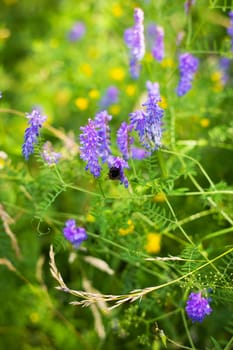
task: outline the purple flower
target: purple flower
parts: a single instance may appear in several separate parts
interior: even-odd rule
[[[212,310],[209,304],[210,299],[202,297],[202,296],[201,292],[196,293],[192,292],[189,296],[186,305],[185,309],[189,318],[194,322],[196,321],[198,322],[202,322],[206,316],[210,314]]]
[[[134,11],[134,17],[135,25],[132,27],[125,30],[124,35],[124,39],[127,46],[130,50],[130,72],[132,76],[132,77],[137,78],[139,74],[140,68],[139,62],[143,57],[145,53],[144,29],[143,20],[144,22],[144,15],[143,11],[139,8],[135,8]]]
[[[38,143],[39,132],[41,127],[42,127],[43,122],[48,118],[45,116],[41,116],[39,110],[35,109],[33,109],[31,114],[27,114],[28,123],[29,127],[25,130],[24,139],[24,143],[22,147],[22,153],[26,160],[28,160],[30,155],[34,152],[34,145]]]
[[[0,98],[2,98],[2,92],[0,90]]]
[[[179,83],[177,89],[177,94],[178,96],[182,96],[186,94],[191,88],[192,86],[192,82],[199,65],[199,60],[195,57],[189,53],[184,53],[179,56],[179,62],[180,78]]]
[[[158,61],[161,62],[164,57],[164,31],[162,27],[154,24],[150,24],[148,27],[147,31],[149,39],[149,44],[150,44],[153,57]]]
[[[153,83],[151,81],[147,81],[146,83],[146,87],[148,92],[148,96],[156,96],[158,97],[158,101],[160,101],[160,95],[159,84],[157,82]]]
[[[186,0],[184,4],[184,7],[186,15],[189,14],[190,11],[192,6],[193,5],[195,4],[195,0]]]
[[[134,159],[141,160],[149,156],[150,156],[150,152],[148,152],[145,150],[141,148],[132,147],[131,150],[132,158]]]
[[[85,25],[84,23],[80,22],[76,22],[73,26],[71,30],[69,31],[68,36],[69,40],[72,42],[80,40],[84,35],[86,30]]]
[[[150,152],[155,150],[161,145],[162,131],[162,119],[164,112],[162,108],[157,104],[161,100],[157,83],[152,84],[151,82],[147,82],[148,96],[148,100],[142,105],[145,106],[145,110],[138,110],[130,114],[130,124],[133,126],[134,130],[138,132],[139,137],[140,141],[145,148]]]
[[[132,125],[128,125],[126,122],[122,122],[121,126],[120,127],[117,132],[117,144],[119,149],[122,154],[124,159],[127,160],[130,158],[131,151],[130,146],[131,148],[131,145],[134,141],[133,137],[132,137],[128,134],[132,131],[133,127]]]
[[[81,227],[77,227],[74,219],[70,219],[66,221],[65,226],[63,229],[63,233],[66,239],[72,243],[72,245],[76,248],[78,248],[83,241],[87,239],[87,234],[85,229]]]
[[[99,140],[98,151],[98,155],[102,160],[102,162],[106,162],[106,161],[108,157],[111,153],[110,146],[110,129],[108,123],[112,118],[112,116],[108,115],[107,111],[102,111],[97,114],[96,115],[94,119],[95,126]]]
[[[231,39],[231,51],[233,51],[233,11],[230,11],[229,14],[230,20],[230,24],[227,30],[227,32]]]
[[[41,154],[44,161],[50,166],[51,166],[57,163],[61,157],[61,154],[54,151],[53,147],[50,141],[46,141],[42,148],[42,154]]]
[[[80,155],[81,159],[82,159],[87,162],[87,164],[85,170],[89,169],[92,174],[96,177],[99,177],[100,175],[101,168],[99,164],[98,158],[99,154],[99,149],[101,145],[100,142],[100,138],[97,131],[95,127],[95,122],[90,119],[89,118],[88,123],[85,127],[79,127],[82,132],[80,136]]]
[[[114,86],[110,86],[106,91],[100,102],[100,105],[102,109],[107,108],[111,105],[118,102],[118,89]]]
[[[229,73],[231,60],[230,59],[226,57],[222,57],[219,62],[219,67],[222,74],[221,80],[224,86],[228,81],[229,79]]]
[[[121,184],[125,184],[124,185],[127,189],[129,182],[128,184],[128,179],[125,177],[124,172],[124,168],[129,168],[128,163],[123,159],[119,157],[117,157],[109,156],[108,161],[109,170],[110,178],[113,179],[119,179]],[[114,173],[114,177],[110,175]]]

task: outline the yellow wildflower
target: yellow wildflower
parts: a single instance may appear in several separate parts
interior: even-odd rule
[[[99,92],[99,91],[95,89],[91,89],[93,90],[90,90],[88,94],[90,98],[95,99],[99,98],[100,93]]]
[[[82,110],[86,110],[88,107],[89,102],[87,98],[81,97],[75,99],[75,104],[78,109]]]
[[[134,96],[136,91],[136,86],[134,84],[130,84],[126,86],[126,95],[130,96]]]
[[[95,217],[93,215],[89,214],[87,214],[86,219],[86,221],[91,223],[95,222]]]
[[[161,100],[162,101],[158,102],[158,104],[161,108],[166,109],[168,105],[167,102],[166,98],[163,96],[161,96]]]
[[[209,119],[205,118],[202,118],[200,121],[200,125],[204,128],[208,127],[210,124],[210,123]]]
[[[161,66],[164,68],[171,68],[175,67],[175,63],[174,63],[173,59],[166,57],[168,58],[164,58],[161,63]]]
[[[157,233],[148,233],[147,236],[147,243],[145,247],[146,251],[149,253],[150,253],[154,254],[159,252],[161,248],[161,234]]]
[[[91,66],[87,63],[84,63],[80,65],[80,70],[85,76],[90,77],[94,74],[93,73]]]
[[[119,67],[115,67],[110,70],[109,74],[111,78],[112,79],[116,81],[121,81],[123,80],[125,76],[125,72],[123,68]]]
[[[151,52],[146,52],[144,58],[145,62],[148,62],[149,63],[153,61],[154,60],[153,56]]]
[[[32,312],[29,317],[30,317],[31,322],[34,323],[38,323],[39,319],[39,314],[36,312]]]
[[[217,82],[221,80],[222,76],[221,72],[220,71],[216,71],[211,74],[211,79],[213,82]]]
[[[111,105],[109,108],[110,115],[111,114],[116,115],[120,113],[120,106],[115,104],[116,105]]]
[[[132,221],[132,220],[129,219],[127,222],[128,227],[124,228],[120,228],[119,230],[119,234],[122,235],[127,235],[134,232],[134,229],[135,227]]]
[[[166,196],[164,192],[159,192],[153,197],[153,201],[156,202],[161,203],[166,201]]]
[[[120,4],[114,3],[116,4],[113,4],[112,8],[112,12],[113,16],[117,17],[121,17],[123,13],[122,6],[121,8]]]

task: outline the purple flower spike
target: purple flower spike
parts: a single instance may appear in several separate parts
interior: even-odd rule
[[[68,32],[68,37],[71,42],[77,41],[81,39],[84,35],[86,30],[84,23],[80,22],[76,22],[73,26],[69,33]]]
[[[64,237],[69,241],[71,242],[74,247],[74,248],[78,248],[83,241],[87,239],[87,234],[85,229],[81,227],[76,227],[76,223],[74,219],[70,219],[66,221],[65,226],[63,230]]]
[[[117,144],[119,149],[122,154],[124,159],[127,160],[130,158],[131,150],[130,151],[131,145],[134,141],[133,137],[132,137],[128,134],[132,131],[133,127],[132,125],[128,125],[126,122],[122,122],[121,126],[120,127],[117,132]]]
[[[158,61],[161,62],[164,57],[164,30],[162,27],[152,23],[148,26],[147,31],[149,39],[149,45],[150,45],[153,57]]]
[[[189,318],[194,322],[202,322],[206,316],[210,314],[212,310],[209,304],[209,298],[203,298],[201,292],[196,293],[191,292],[187,301],[185,309]]]
[[[97,132],[99,139],[98,155],[102,160],[102,162],[106,162],[106,161],[108,157],[111,153],[110,146],[110,129],[108,123],[112,118],[112,116],[108,115],[107,111],[102,111],[97,114],[96,115],[94,121]]]
[[[28,160],[30,155],[34,152],[34,145],[38,143],[39,132],[43,124],[47,118],[46,116],[41,116],[39,110],[35,109],[33,109],[32,113],[27,115],[28,123],[29,127],[25,130],[24,139],[24,143],[22,147],[22,153],[26,160]]]
[[[120,184],[124,184],[125,188],[127,188],[129,183],[128,184],[128,179],[125,177],[124,172],[124,168],[129,168],[128,164],[126,161],[119,157],[115,157],[111,156],[108,159],[109,173],[109,177],[112,179],[116,179],[120,180]],[[114,177],[110,175],[114,174]]]
[[[233,51],[233,11],[230,11],[229,13],[230,21],[230,25],[227,30],[227,32],[231,39],[231,51]]]
[[[145,148],[150,152],[155,150],[161,146],[162,130],[162,119],[164,112],[162,108],[157,104],[161,100],[159,92],[159,87],[157,83],[147,82],[148,96],[147,101],[142,105],[146,107],[146,110],[138,110],[130,114],[130,124],[133,126],[134,130],[138,132],[139,137],[140,141]]]
[[[199,60],[195,57],[189,53],[185,53],[179,56],[179,62],[180,78],[179,83],[177,89],[177,94],[178,96],[182,96],[184,95],[191,89],[194,76],[198,68],[199,64]]]
[[[135,8],[134,11],[134,15],[135,25],[131,28],[126,29],[124,35],[124,39],[126,44],[130,50],[130,72],[133,78],[137,78],[139,75],[140,68],[139,61],[144,57],[145,51],[144,28],[143,22],[144,20],[144,15],[143,11],[139,8]]]
[[[100,102],[100,105],[102,109],[108,108],[111,105],[118,102],[118,93],[119,93],[118,89],[114,86],[110,86],[106,91]]]
[[[101,168],[98,161],[99,151],[98,151],[100,147],[100,137],[99,137],[96,129],[95,128],[95,122],[90,119],[89,118],[88,123],[85,127],[79,127],[82,132],[80,136],[80,155],[81,159],[82,159],[87,162],[86,168],[84,169],[88,170],[89,169],[92,174],[96,177],[100,177]]]

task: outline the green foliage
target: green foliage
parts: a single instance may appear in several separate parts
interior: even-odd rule
[[[232,335],[233,331],[233,255],[232,244],[233,220],[232,145],[233,133],[232,110],[233,72],[231,40],[227,32],[229,21],[228,11],[233,8],[232,0],[197,1],[187,16],[184,11],[183,1],[139,1],[136,5],[144,10],[145,28],[152,22],[161,25],[165,32],[165,59],[160,63],[154,60],[147,45],[139,80],[132,80],[128,71],[128,52],[123,40],[124,30],[133,25],[134,1],[54,1],[2,0],[0,20],[0,72],[2,97],[0,101],[1,124],[0,129],[0,297],[1,301],[0,322],[0,349],[24,350],[39,349],[107,349],[111,350],[154,349],[230,350],[233,345]],[[100,110],[99,103],[106,89],[114,84],[119,90],[119,102],[109,107],[112,153],[119,156],[116,144],[116,133],[122,121],[128,121],[128,114],[139,108],[146,99],[146,84],[148,80],[159,83],[164,108],[162,147],[143,160],[129,160],[129,168],[125,172],[129,180],[129,189],[109,179],[107,167],[104,163],[100,178],[95,179],[85,168],[85,162],[80,159],[79,142],[80,128]],[[37,105],[48,118],[41,131],[41,137],[28,163],[22,158],[21,151],[27,121],[25,117]],[[184,96],[177,98],[175,91],[179,80],[178,54],[188,51],[200,59],[200,65],[191,90]],[[198,291],[208,294],[213,312],[200,324],[189,321],[184,309],[189,293]],[[77,250],[65,239],[62,232],[66,219],[76,219],[77,226],[85,227],[89,238]],[[62,156],[57,164],[48,165],[42,156],[42,147],[45,140],[50,140],[55,148]],[[68,41],[68,32],[77,20],[86,23],[86,34],[77,42]],[[231,59],[228,81],[224,84],[218,62],[223,56]],[[183,32],[184,38],[177,47],[176,40],[179,32]]]

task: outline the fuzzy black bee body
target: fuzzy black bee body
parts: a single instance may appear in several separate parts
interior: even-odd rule
[[[115,167],[111,167],[109,170],[109,171],[108,175],[111,180],[119,180],[120,178],[120,168]]]

